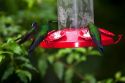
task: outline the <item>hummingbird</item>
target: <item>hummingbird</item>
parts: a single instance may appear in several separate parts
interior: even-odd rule
[[[33,24],[32,22],[32,27],[33,27],[29,32],[17,39],[16,40],[19,45],[23,44],[24,43],[28,40],[32,38],[34,34],[38,33],[38,28],[39,30],[37,23],[35,21]]]
[[[41,25],[39,28],[38,25],[36,22],[32,23],[32,29],[24,35],[21,37],[17,39],[16,40],[19,45],[20,43],[20,45],[33,38],[33,39],[32,43],[30,47],[33,48],[34,48],[34,44],[39,44],[44,38],[47,33],[51,30],[53,30],[53,29],[58,27],[58,22],[56,20],[52,21],[54,20],[49,20],[47,24],[45,25]]]
[[[51,31],[51,29],[54,29],[52,28],[57,27],[57,23],[59,22],[55,21],[48,21],[47,25],[42,25],[38,33],[34,35],[35,38],[30,46],[28,50],[29,57],[32,63],[33,64],[34,64],[33,57],[32,59],[32,54],[35,49],[40,43],[41,42],[43,41],[49,31]]]
[[[43,41],[49,31],[53,30],[52,29],[56,27],[57,29],[58,26],[58,22],[56,21],[51,20],[49,21],[48,21],[47,25],[42,25],[39,30],[37,34],[34,35],[35,38],[29,48],[28,53],[31,55],[35,48],[39,45],[41,41]]]
[[[32,23],[32,28],[28,33],[21,37],[17,39],[16,40],[19,45],[20,45],[33,38],[33,40],[30,46],[29,47],[28,51],[29,57],[32,63],[33,63],[33,61],[32,54],[35,49],[40,43],[41,42],[43,41],[47,34],[50,30],[56,27],[57,29],[58,25],[57,27],[58,22],[57,21],[53,21],[52,20],[48,21],[48,23],[44,25],[41,25],[39,28],[38,25],[36,22]]]
[[[104,51],[103,46],[101,42],[101,36],[97,26],[95,26],[95,24],[91,22],[89,24],[88,22],[88,27],[90,34],[91,37],[96,46],[98,47],[100,54],[103,54]]]

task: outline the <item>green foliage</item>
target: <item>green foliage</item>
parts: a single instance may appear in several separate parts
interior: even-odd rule
[[[29,83],[27,82],[32,80],[32,75],[30,71],[28,70],[32,70],[36,71],[36,70],[31,64],[28,58],[27,57],[27,53],[23,46],[19,46],[15,41],[12,40],[14,39],[9,38],[6,43],[3,43],[0,47],[0,54],[2,58],[0,63],[2,67],[2,63],[3,64],[7,63],[9,64],[3,65],[5,67],[4,72],[2,76],[1,81],[5,81],[6,80],[15,73],[16,75],[17,73],[17,75],[23,83]]]
[[[1,80],[6,80],[9,76],[13,74],[14,70],[14,68],[15,67],[11,66],[7,68],[2,77]]]
[[[116,82],[120,81],[121,82],[125,82],[125,77],[124,75],[123,77],[121,72],[117,72],[115,75],[115,80]]]
[[[32,80],[32,76],[30,72],[25,70],[21,70],[20,69],[16,70],[17,77],[18,75],[19,77],[20,78],[22,82],[27,83],[28,83],[28,80],[29,80],[30,82]],[[27,81],[27,77],[28,79]]]
[[[91,54],[92,51],[96,52],[98,53],[93,54],[93,56],[94,55],[96,54],[97,56],[100,55],[98,52],[98,51],[96,51],[91,47],[87,48],[72,48],[74,49],[69,48],[63,49],[59,49],[59,50],[55,52],[54,53],[54,50],[52,54],[48,52],[45,53],[49,53],[49,56],[47,58],[48,62],[52,65],[53,65],[53,69],[55,72],[57,76],[60,80],[65,80],[65,83],[72,83],[73,78],[74,76],[78,76],[79,78],[79,74],[84,77],[84,75],[80,74],[78,70],[77,72],[77,66],[81,64],[80,63],[86,62],[87,61],[87,57],[92,55],[92,54]],[[44,62],[44,66],[46,65]],[[43,69],[45,68],[43,67],[42,67]]]
[[[72,79],[74,75],[74,70],[72,68],[68,68],[65,73],[65,83],[72,83]]]
[[[11,16],[6,16],[2,15],[4,16],[0,16],[0,27],[1,31],[0,29],[0,35],[4,37],[9,37],[14,36],[15,33],[19,33],[20,29],[21,30],[19,25],[16,24],[13,17]],[[8,34],[9,32],[9,36]]]
[[[61,49],[47,49],[37,48],[34,52],[32,57],[34,58],[34,62],[36,62],[35,67],[32,65],[29,59],[27,51],[29,46],[31,42],[29,41],[22,45],[18,45],[14,40],[20,36],[26,33],[31,27],[32,22],[37,21],[40,25],[47,23],[48,20],[56,20],[57,18],[56,0],[0,0],[0,78],[1,82],[3,82],[16,77],[20,78],[16,80],[12,83],[28,83],[36,81],[40,83],[41,80],[46,80],[43,78],[49,78],[49,79],[55,75],[58,79],[59,80],[64,82],[65,83],[110,83],[125,82],[125,78],[124,73],[118,71],[115,75],[111,73],[114,68],[113,68],[106,73],[107,78],[104,78],[100,76],[104,76],[98,70],[102,71],[107,71],[104,69],[108,69],[109,66],[105,68],[104,68],[107,63],[110,63],[114,61],[119,64],[117,60],[118,57],[114,56],[111,58],[110,57],[106,58],[104,56],[100,56],[99,52],[92,47],[86,48],[77,48],[69,49],[71,48]],[[108,25],[112,25],[110,18],[114,21],[115,21],[113,17],[116,16],[117,18],[120,17],[119,20],[122,20],[122,21],[119,21],[120,25],[117,25],[118,22],[115,22],[113,27],[121,27],[121,22],[124,20],[119,16],[120,12],[114,13],[113,11],[115,10],[110,11],[113,7],[109,8],[109,6],[103,6],[107,4],[100,5],[101,1],[97,0],[95,1],[97,5],[95,5],[97,9],[101,9],[95,12],[96,21],[95,23],[99,24],[97,22],[101,20],[106,23],[107,23],[111,23],[111,24]],[[90,61],[94,67],[92,68],[93,72],[84,72],[86,68],[91,68],[91,66],[89,63]],[[102,62],[95,62],[101,57],[101,61],[103,61],[107,62],[106,64],[102,64]],[[98,65],[99,65],[99,69],[95,70],[94,69]],[[110,72],[113,76],[108,76]],[[51,77],[50,71],[52,73],[54,72]],[[122,12],[122,9],[118,10]],[[105,17],[106,14],[109,17]],[[112,59],[112,58],[116,58],[116,60]],[[99,82],[99,76],[101,79]],[[106,18],[107,19],[109,20],[106,22]],[[110,59],[108,62],[108,58]],[[107,12],[103,11],[106,10]],[[106,24],[104,25],[107,26]],[[119,70],[114,70],[117,71]],[[49,76],[48,74],[49,71]],[[15,77],[12,76],[14,75]]]
[[[64,64],[60,62],[56,62],[55,64],[54,62],[54,70],[60,80],[62,80],[64,71]]]
[[[114,76],[114,80],[113,78],[109,78],[98,82],[99,83],[124,83],[125,81],[125,76],[122,76],[122,74],[119,70],[119,72],[116,72]]]
[[[85,83],[87,82],[90,83],[97,83],[97,82],[94,76],[92,75],[85,75],[85,76],[84,80],[86,80],[82,82]]]
[[[25,0],[26,4],[27,2],[28,8],[32,8],[34,4],[35,0]]]
[[[46,73],[48,66],[47,61],[42,59],[40,60],[39,60],[38,64],[38,68],[42,77],[44,77]]]

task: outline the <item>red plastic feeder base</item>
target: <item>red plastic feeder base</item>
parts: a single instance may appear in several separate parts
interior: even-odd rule
[[[69,48],[82,47],[86,47],[95,46],[94,42],[93,42],[89,33],[89,30],[86,28],[76,29],[70,28],[66,28],[61,30],[56,31],[52,31],[48,33],[45,39],[40,43],[40,47],[45,48]],[[101,37],[102,41],[101,41],[104,46],[105,46],[118,43],[120,40],[122,36],[123,35],[119,35],[118,37],[118,40],[115,41],[113,38],[116,36],[115,34],[104,29],[100,28],[99,27],[100,34],[101,32]]]

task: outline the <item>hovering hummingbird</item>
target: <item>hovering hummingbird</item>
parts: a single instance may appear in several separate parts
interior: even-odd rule
[[[103,54],[104,48],[103,50],[103,46],[101,42],[101,36],[99,31],[97,27],[97,25],[96,27],[93,23],[89,23],[88,25],[89,33],[90,31],[90,36],[91,36],[93,41],[98,48],[100,53]]]

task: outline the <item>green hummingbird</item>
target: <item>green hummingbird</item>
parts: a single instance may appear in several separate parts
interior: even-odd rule
[[[34,61],[32,57],[32,54],[35,49],[40,43],[41,42],[43,41],[49,31],[51,31],[51,29],[54,29],[52,28],[57,27],[57,21],[48,21],[48,24],[46,25],[42,25],[40,28],[38,33],[34,35],[35,38],[30,46],[28,51],[29,57],[32,63],[34,64]]]
[[[16,40],[18,44],[22,44],[26,42],[28,40],[32,38],[34,34],[38,33],[38,26],[36,22],[35,22],[31,24],[33,25],[32,26],[33,28],[28,32],[24,35],[17,39]]]
[[[17,39],[16,40],[18,44],[22,44],[31,39],[32,37],[33,39],[32,43],[29,49],[31,50],[32,48],[32,51],[34,47],[35,48],[39,43],[40,45],[40,43],[44,38],[47,33],[52,30],[58,27],[58,22],[56,20],[52,21],[54,20],[49,20],[47,24],[43,25],[42,24],[39,28],[38,25],[36,22],[32,23],[32,29],[24,35],[21,37]]]
[[[39,45],[42,40],[43,42],[43,40],[46,36],[48,32],[52,30],[56,27],[57,29],[58,25],[58,23],[59,22],[55,21],[49,20],[51,21],[48,21],[47,25],[42,25],[40,28],[38,33],[34,35],[35,39],[35,41],[34,39],[30,47],[28,52],[31,54],[35,48]]]
[[[41,42],[42,42],[49,31],[51,30],[55,27],[57,27],[57,23],[59,22],[50,20],[49,22],[48,20],[48,23],[44,25],[41,25],[41,27],[38,27],[38,25],[35,21],[32,25],[32,29],[23,36],[17,39],[16,40],[18,44],[22,44],[31,39],[32,37],[33,39],[33,40],[30,46],[29,47],[28,52],[31,62],[33,62],[32,56],[31,58],[33,52],[35,49],[40,43]]]
[[[30,46],[28,52],[31,54],[34,50],[40,43],[41,42],[43,41],[45,37],[49,30],[48,31],[48,26],[46,25],[41,25],[43,26],[39,27],[39,31],[35,34],[33,36],[34,38],[31,45]]]
[[[98,48],[100,53],[103,54],[103,50],[104,52],[103,46],[101,42],[101,35],[97,27],[98,26],[93,25],[95,24],[91,22],[89,24],[88,22],[88,27],[90,34],[91,37],[93,41]]]

